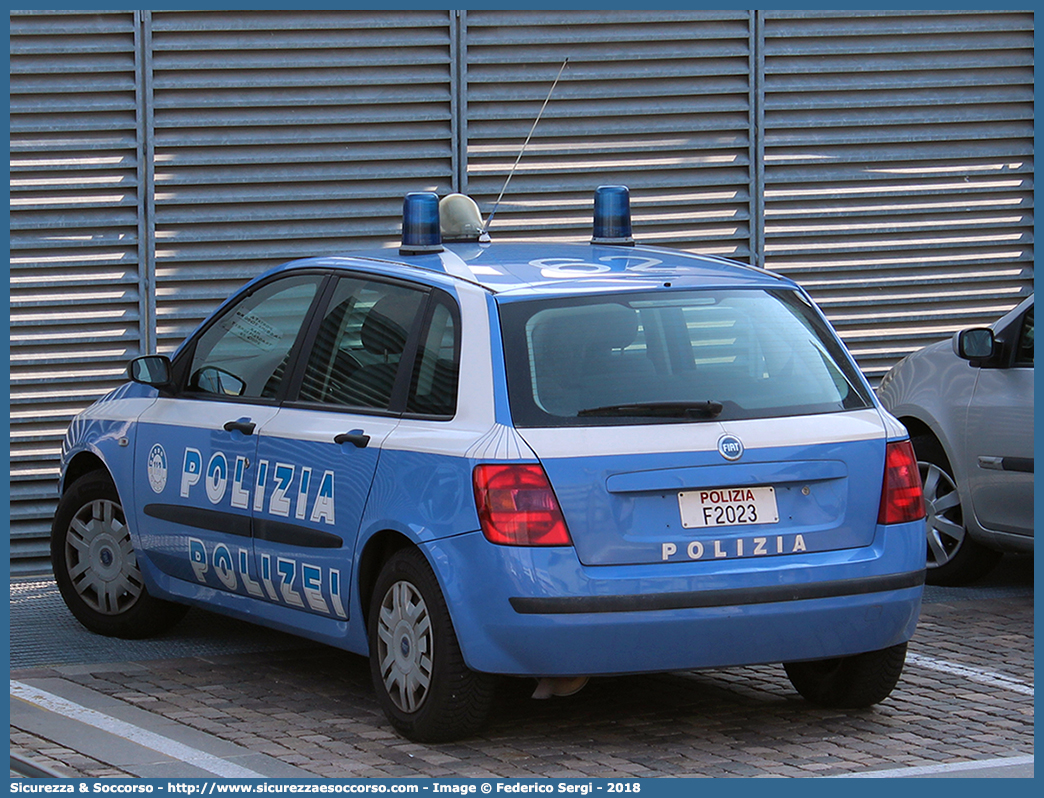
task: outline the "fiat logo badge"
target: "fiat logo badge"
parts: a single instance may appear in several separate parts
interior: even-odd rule
[[[736,461],[741,457],[744,451],[744,446],[738,437],[730,434],[727,434],[720,437],[717,444],[717,449],[723,458],[730,461]]]

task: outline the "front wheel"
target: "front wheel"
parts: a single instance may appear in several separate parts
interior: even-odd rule
[[[74,616],[88,629],[99,634],[124,638],[140,638],[160,633],[177,623],[187,611],[187,607],[156,599],[149,594],[137,562],[125,516],[116,488],[108,474],[100,471],[87,474],[74,482],[59,501],[51,532],[51,561],[56,581],[64,601]]]
[[[1002,554],[978,543],[967,533],[959,491],[952,468],[935,438],[921,436],[912,441],[917,455],[927,515],[926,523],[927,539],[927,566],[926,581],[931,585],[952,586],[968,584],[982,577],[997,564]]]
[[[371,672],[379,703],[393,726],[409,739],[420,742],[445,742],[473,734],[485,723],[493,698],[494,676],[472,672],[465,664],[441,590],[427,560],[415,549],[402,549],[394,554],[383,567],[375,584],[368,622]]]
[[[784,663],[785,670],[794,688],[807,700],[815,704],[831,708],[846,709],[866,708],[881,701],[892,692],[900,677],[905,661],[907,645],[903,643],[889,648],[843,657],[812,661]]]

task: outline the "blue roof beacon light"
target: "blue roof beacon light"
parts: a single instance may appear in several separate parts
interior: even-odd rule
[[[635,244],[632,234],[629,198],[629,189],[625,186],[601,186],[596,189],[594,199],[594,218],[592,244],[604,244],[633,246]]]
[[[399,251],[400,255],[408,255],[443,252],[440,224],[439,203],[438,196],[432,192],[410,192],[405,195],[403,205],[402,242]]]

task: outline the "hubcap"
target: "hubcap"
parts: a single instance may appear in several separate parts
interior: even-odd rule
[[[87,606],[102,615],[118,615],[130,609],[141,595],[143,584],[121,506],[109,500],[96,500],[83,505],[73,518],[66,533],[66,566],[74,589]]]
[[[422,705],[429,691],[432,671],[432,633],[429,614],[423,598],[415,586],[406,581],[398,581],[389,588],[380,606],[377,628],[377,644],[382,678],[389,696],[399,710],[409,713],[417,711]]]
[[[923,485],[923,491],[927,514],[927,567],[936,568],[946,564],[956,556],[965,538],[965,532],[959,494],[955,482],[945,471],[936,465],[925,462],[918,462]]]

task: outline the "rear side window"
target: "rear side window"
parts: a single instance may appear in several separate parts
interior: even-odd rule
[[[415,363],[406,409],[407,413],[446,418],[454,416],[456,408],[459,361],[459,319],[456,306],[448,296],[435,292],[430,319],[421,342]]]
[[[460,345],[458,307],[449,295],[440,290],[352,277],[339,278],[317,331],[301,383],[298,401],[340,408],[398,412],[441,419],[452,418],[456,412]]]
[[[870,406],[870,399],[836,338],[800,294],[793,291],[733,290],[729,291],[696,291],[561,299],[505,303],[501,308],[512,415],[518,426],[555,426],[773,417],[839,411]]]
[[[426,295],[423,291],[399,285],[348,277],[339,279],[332,298],[321,322],[306,368],[299,395],[300,401],[344,408],[388,410],[409,336]]]

